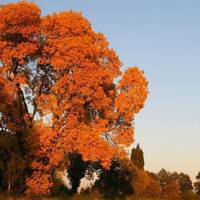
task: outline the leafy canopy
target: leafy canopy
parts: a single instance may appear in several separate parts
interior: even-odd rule
[[[133,120],[135,115],[143,107],[148,93],[147,88],[148,83],[144,76],[143,72],[136,67],[130,67],[122,74],[120,68],[122,64],[114,50],[110,48],[107,39],[100,33],[96,33],[92,28],[90,23],[80,13],[72,11],[55,13],[45,16],[41,16],[41,9],[34,3],[22,1],[17,3],[1,5],[0,12],[0,111],[0,130],[4,130],[8,134],[13,134],[26,143],[28,157],[32,174],[26,182],[30,191],[37,194],[44,194],[49,193],[53,183],[52,173],[62,166],[69,167],[71,162],[66,162],[69,153],[81,154],[83,161],[98,163],[107,170],[110,166],[113,159],[126,157],[126,148],[133,143],[134,133]],[[115,79],[120,76],[122,77],[116,85]],[[48,117],[49,121],[43,120]]]

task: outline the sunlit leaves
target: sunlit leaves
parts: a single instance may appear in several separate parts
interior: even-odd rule
[[[126,148],[134,142],[134,131],[133,122],[135,114],[143,107],[148,93],[147,82],[142,71],[135,67],[127,69],[123,74],[120,70],[122,64],[114,50],[110,48],[109,44],[103,34],[95,32],[88,21],[80,13],[71,11],[51,14],[47,16],[40,16],[40,9],[36,4],[23,1],[18,3],[3,5],[0,9],[0,101],[1,123],[15,135],[22,135],[28,146],[29,167],[33,173],[27,180],[28,191],[37,194],[49,194],[52,184],[52,175],[55,170],[61,167],[69,168],[68,154],[79,154],[84,163],[97,163],[107,170],[110,166],[113,159],[126,157]],[[116,84],[116,80],[122,73],[122,79]],[[48,116],[51,120],[45,121]],[[31,113],[28,108],[33,108]]]

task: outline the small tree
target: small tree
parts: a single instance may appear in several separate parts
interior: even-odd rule
[[[161,169],[157,175],[161,186],[162,191],[164,187],[172,180],[171,175],[172,174],[164,169]]]
[[[110,169],[106,170],[102,169],[100,173],[101,173],[100,179],[96,181],[95,186],[96,187],[98,188],[105,198],[112,199],[114,200],[118,198],[123,199],[125,199],[125,196],[133,194],[134,192],[132,185],[132,181],[134,177],[135,171],[135,166],[128,160],[119,160],[117,161],[113,161]]]
[[[178,181],[180,188],[181,193],[182,193],[193,190],[192,182],[189,176],[189,175],[186,174],[182,172],[180,173],[175,172],[173,173],[172,173],[171,177],[173,178],[171,179]]]
[[[192,182],[189,176],[189,175],[182,173],[180,173],[179,176],[178,180],[181,192],[183,193],[189,191],[193,190]]]
[[[131,160],[135,166],[139,168],[140,169],[144,169],[144,156],[143,151],[138,143],[136,147],[137,148],[133,148],[131,154]]]

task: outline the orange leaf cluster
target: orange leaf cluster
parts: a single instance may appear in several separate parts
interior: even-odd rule
[[[6,116],[9,109],[8,104],[15,105],[16,100],[19,105],[14,109],[14,113],[12,123],[5,119],[4,123],[10,129],[15,130],[13,121],[30,129],[25,138],[29,145],[32,160],[31,167],[34,171],[32,176],[26,181],[32,193],[39,194],[49,193],[52,184],[50,175],[66,158],[68,153],[79,153],[84,161],[99,162],[104,168],[109,169],[112,159],[125,156],[125,147],[129,146],[133,141],[134,128],[132,123],[135,115],[143,107],[148,93],[146,80],[142,71],[135,67],[127,69],[119,83],[115,85],[115,79],[123,73],[119,70],[122,64],[114,50],[110,48],[107,39],[100,33],[96,33],[92,28],[90,23],[80,13],[72,11],[57,13],[42,17],[40,9],[36,4],[24,1],[14,4],[7,4],[0,7],[0,101],[2,116]],[[51,122],[42,124],[42,117],[51,116]],[[32,113],[28,109],[31,104],[33,108]],[[34,117],[39,115],[39,121]]]

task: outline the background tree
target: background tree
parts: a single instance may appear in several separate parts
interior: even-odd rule
[[[173,180],[172,180],[168,182],[162,190],[162,196],[163,198],[174,199],[179,199],[180,197],[180,190],[179,183],[177,181]]]
[[[136,166],[135,168],[134,175],[135,175],[133,179],[132,180],[132,184],[134,189],[135,195],[142,197],[148,197],[146,198],[153,197],[160,197],[161,193],[161,189],[159,181],[156,177],[147,171],[142,170],[144,169],[138,169]]]
[[[196,177],[197,180],[194,184],[195,191],[199,196],[200,194],[200,172],[199,172]]]
[[[157,175],[158,179],[160,183],[161,189],[161,196],[167,198],[173,198],[177,196],[175,195],[179,196],[180,190],[180,188],[178,182],[175,178],[172,177],[172,174],[164,169],[161,169]],[[170,197],[170,192],[173,195],[171,196]]]
[[[144,169],[144,156],[143,151],[138,143],[135,149],[134,147],[131,152],[131,160],[135,166],[139,168],[140,169]]]
[[[135,168],[132,163],[128,160],[120,160],[116,161],[113,161],[111,166],[109,170],[106,170],[102,169],[99,180],[96,181],[94,188],[98,188],[99,189],[101,194],[103,194],[104,198],[109,199],[125,199],[127,195],[130,195],[134,193],[134,190],[132,185],[132,181],[135,176]]]
[[[161,188],[159,180],[156,174],[152,172],[146,171],[146,174],[147,172],[149,178],[149,182],[145,190],[145,196],[150,197],[157,197],[157,198],[161,196]]]
[[[21,147],[22,154],[29,166],[28,174],[32,173],[26,181],[27,192],[38,194],[50,194],[53,183],[53,173],[62,166],[72,170],[76,168],[68,155],[81,156],[82,161],[90,165],[97,163],[105,169],[109,169],[112,162],[120,158],[127,157],[126,148],[133,143],[134,128],[132,123],[136,114],[144,105],[147,95],[147,82],[142,71],[136,67],[128,68],[124,74],[120,71],[121,63],[114,50],[110,48],[109,44],[103,34],[94,32],[89,22],[79,13],[70,11],[51,14],[42,18],[40,8],[34,3],[22,1],[18,3],[2,5],[0,9],[0,92],[1,104],[0,108],[2,129],[6,129],[8,134],[15,135]],[[123,76],[116,85],[114,80],[121,75]],[[80,180],[71,180],[77,187]],[[71,176],[80,179],[83,175]],[[88,168],[84,167],[82,174]],[[48,117],[50,121],[44,119]]]
[[[148,174],[148,183],[144,191],[143,192],[143,196],[148,197],[154,198],[157,197],[157,198],[161,196],[161,188],[158,180],[154,179],[153,177]]]
[[[182,193],[193,190],[192,182],[189,176],[190,175],[185,174],[181,172],[180,174],[176,173],[173,173],[172,176],[173,179],[178,181],[180,188],[180,190]]]
[[[157,175],[160,182],[161,187],[162,191],[164,187],[172,180],[171,175],[171,173],[166,171],[165,169],[161,169]]]
[[[168,194],[168,190],[170,191],[173,185],[174,185],[176,189],[175,188],[173,192],[175,196],[175,191],[178,192],[179,197],[181,193],[182,196],[186,196],[189,194],[189,196],[191,196],[189,193],[191,191],[192,193],[193,188],[192,183],[190,178],[187,174],[174,172],[174,173],[167,172],[166,170],[162,169],[157,175],[158,179],[159,179],[162,191],[162,196],[166,196]],[[178,187],[175,185],[178,184]],[[185,194],[186,193],[188,194]]]

